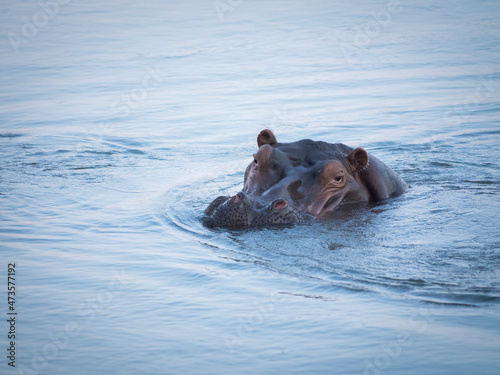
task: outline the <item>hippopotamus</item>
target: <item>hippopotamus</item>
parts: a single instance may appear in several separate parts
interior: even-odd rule
[[[264,128],[257,137],[258,150],[253,156],[253,160],[245,170],[242,190],[233,196],[219,196],[206,208],[203,222],[207,227],[240,228],[274,225],[289,225],[297,223],[306,218],[325,218],[341,205],[360,202],[380,201],[403,194],[409,188],[399,175],[388,166],[362,148],[352,148],[340,143],[335,144],[307,139],[286,143],[279,143],[271,130]]]

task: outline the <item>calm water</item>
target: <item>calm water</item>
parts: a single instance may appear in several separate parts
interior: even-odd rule
[[[500,363],[500,149],[500,3],[496,1],[262,1],[59,1],[51,0],[43,8],[35,1],[0,3],[0,179],[1,261],[5,283],[8,262],[17,262],[16,369],[7,366],[7,285],[2,286],[0,341],[3,352],[0,374],[19,374],[498,374]],[[234,231],[205,229],[198,221],[204,208],[216,195],[236,193],[242,187],[243,171],[256,149],[256,134],[270,127],[281,142],[308,138],[364,147],[399,172],[412,187],[405,195],[382,204],[345,207],[332,219],[289,228]]]

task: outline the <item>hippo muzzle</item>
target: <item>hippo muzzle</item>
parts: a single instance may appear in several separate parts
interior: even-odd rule
[[[208,227],[223,227],[228,228],[249,227],[275,225],[290,225],[298,222],[300,218],[298,211],[291,207],[286,200],[281,199],[277,199],[267,204],[261,199],[257,199],[239,191],[234,197],[221,196],[217,198],[207,207],[203,221],[204,225]]]

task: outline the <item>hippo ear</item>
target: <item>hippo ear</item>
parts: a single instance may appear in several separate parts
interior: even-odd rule
[[[368,155],[366,151],[362,148],[357,148],[351,152],[347,157],[347,159],[351,167],[353,172],[358,172],[366,168],[368,164]]]
[[[260,133],[257,138],[257,142],[259,149],[262,145],[266,144],[273,145],[277,143],[276,137],[274,135],[272,131],[268,129],[263,129]]]

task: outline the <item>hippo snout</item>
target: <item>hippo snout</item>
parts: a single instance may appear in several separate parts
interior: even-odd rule
[[[251,226],[256,214],[256,211],[248,197],[244,193],[240,192],[232,197],[222,196],[219,197],[214,200],[205,211],[205,217],[202,219],[204,224],[209,227],[228,227]]]
[[[263,200],[254,198],[242,192],[240,192],[231,197],[225,196],[221,196],[215,199],[208,207],[205,211],[205,216],[203,220],[204,225],[211,227],[225,227],[230,228],[269,225],[274,225],[291,224],[297,222],[299,218],[297,211],[291,207],[287,201],[283,199],[277,199],[268,204]]]
[[[218,196],[205,210],[205,215],[212,215],[219,207],[230,199],[229,197],[225,196]]]

